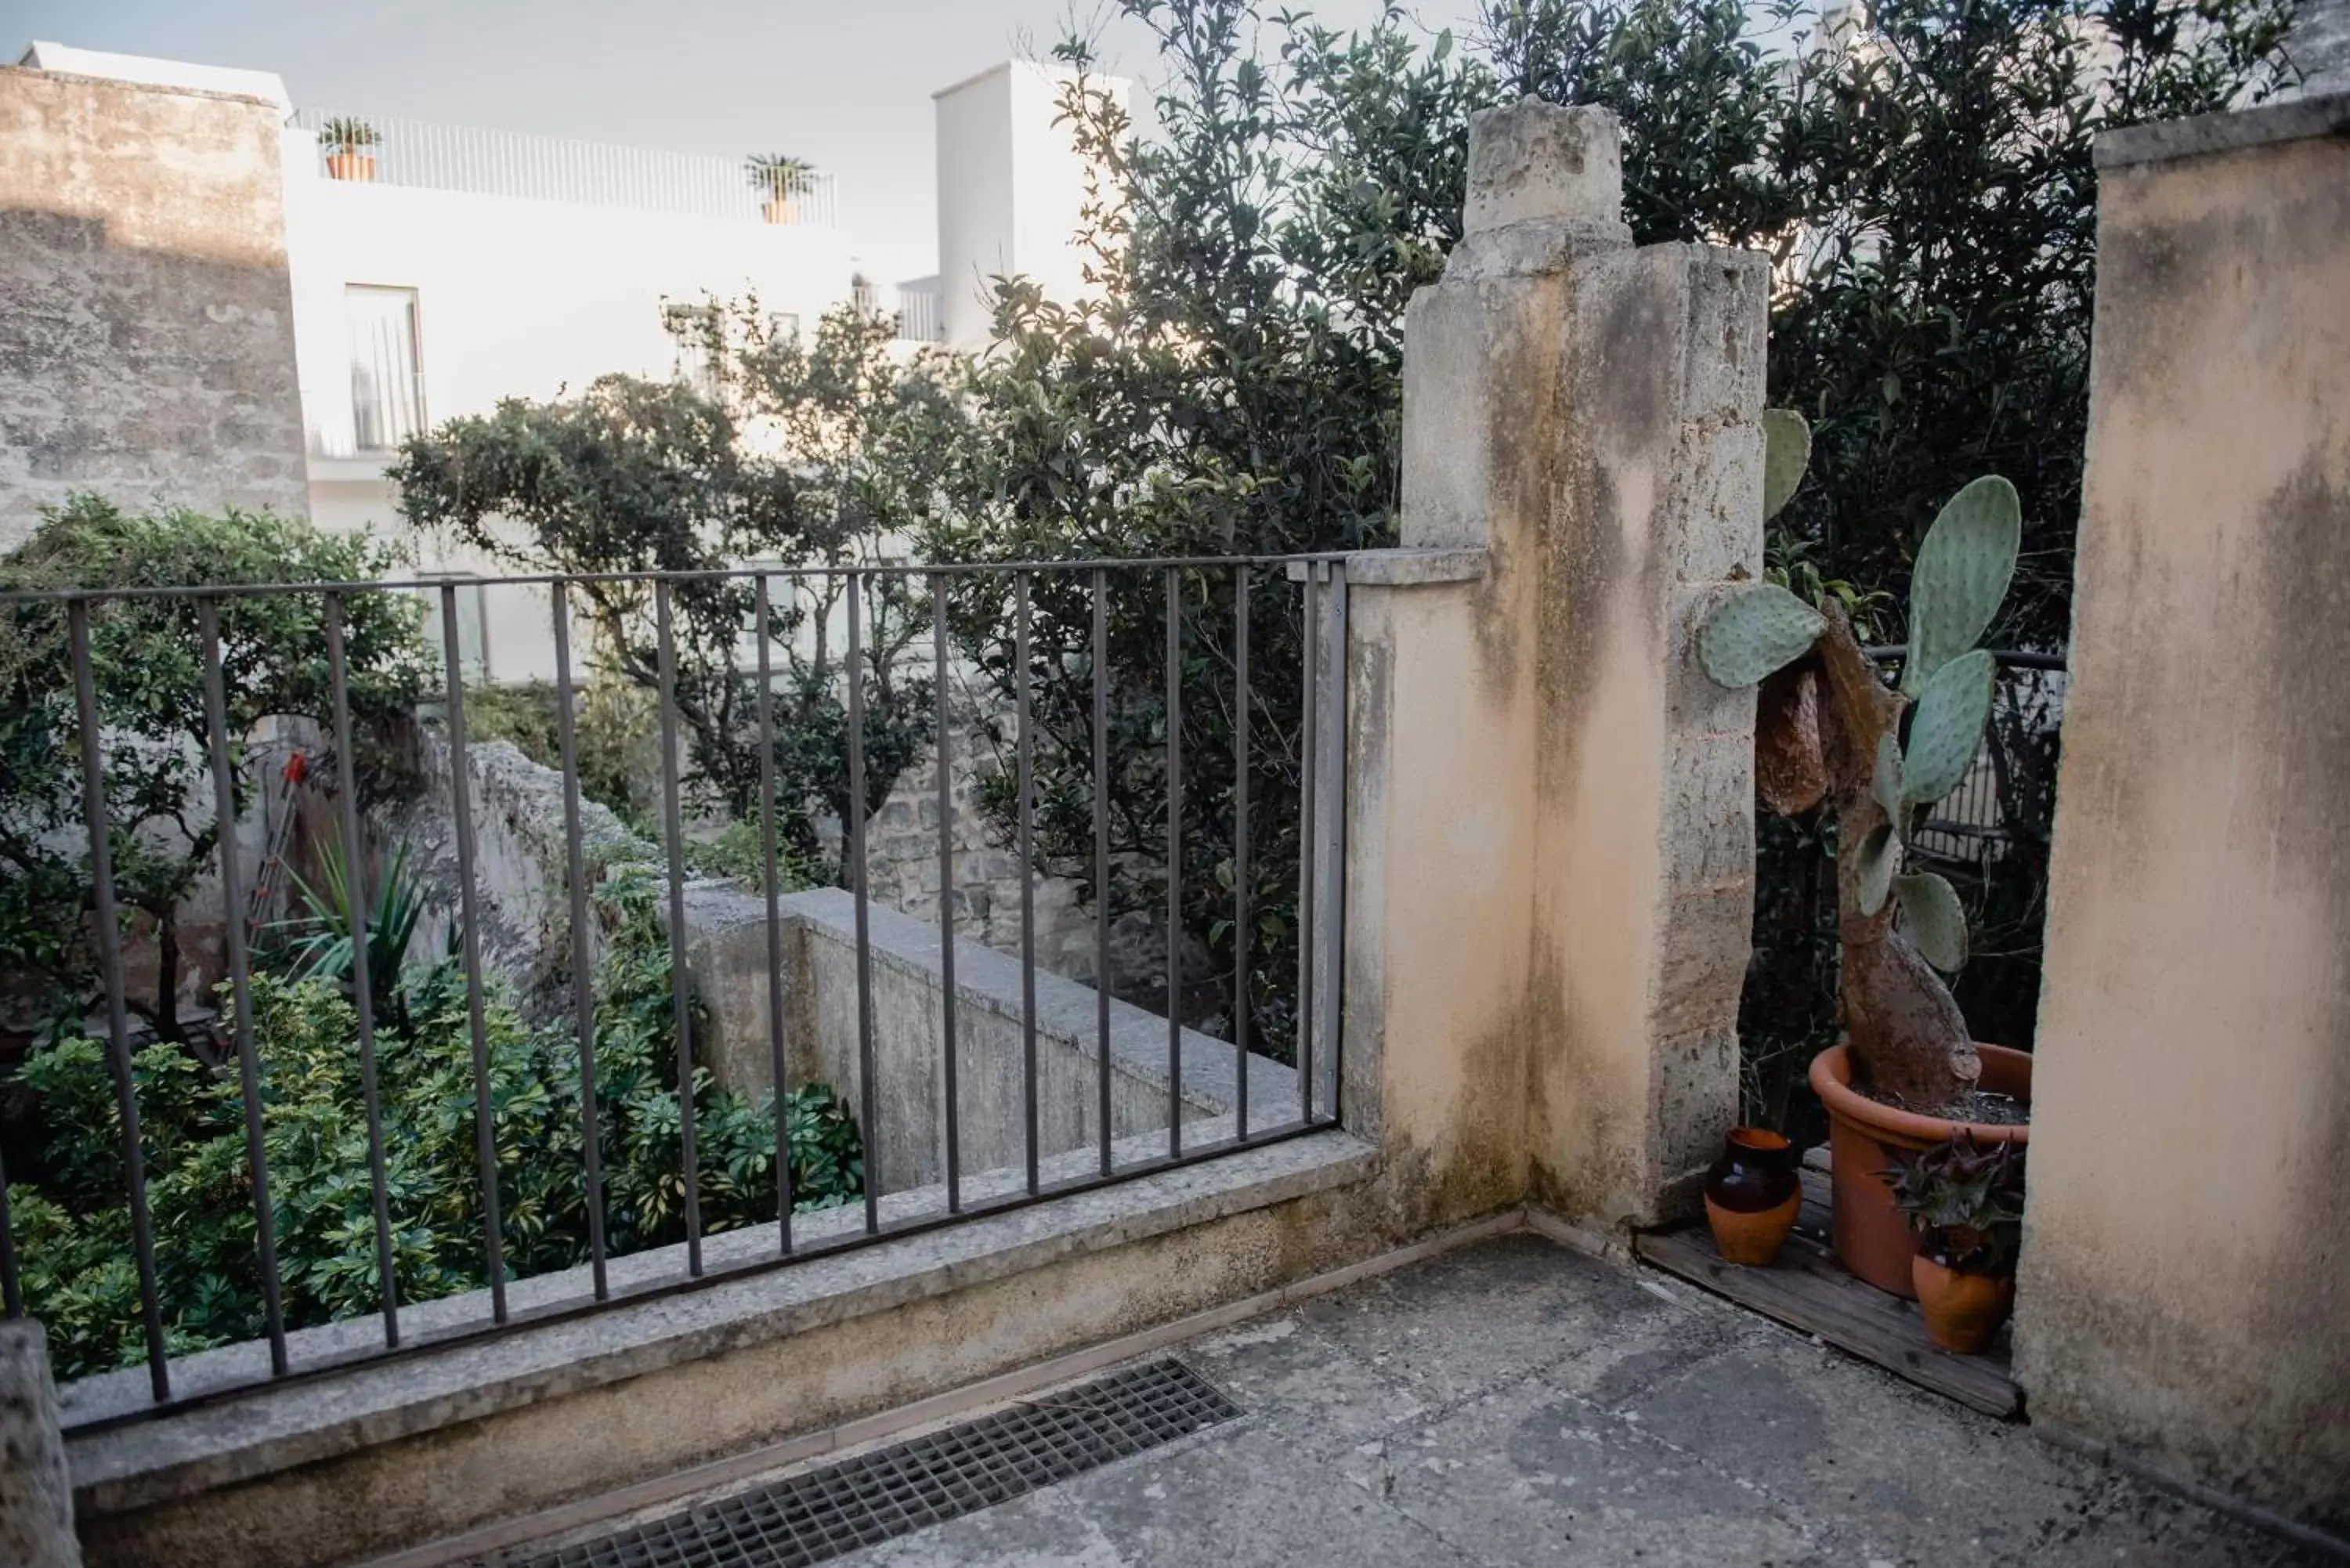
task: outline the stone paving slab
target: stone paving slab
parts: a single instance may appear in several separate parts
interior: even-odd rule
[[[2293,1568],[2320,1562],[2287,1543],[1919,1390],[1796,1334],[1660,1277],[1600,1262],[1527,1235],[1476,1245],[1188,1345],[1182,1355],[1244,1407],[1243,1418],[999,1507],[837,1560],[862,1568],[963,1568],[967,1565],[1304,1565],[1600,1564],[1888,1568],[1951,1563],[2122,1564],[2133,1568]]]

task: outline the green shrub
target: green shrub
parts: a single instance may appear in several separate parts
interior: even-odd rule
[[[287,1324],[297,1328],[378,1310],[380,1288],[355,1016],[346,992],[328,981],[263,974],[253,981],[255,1029],[264,1078],[264,1126]],[[137,1362],[145,1355],[112,1083],[103,1044],[77,1035],[33,1052],[19,1075],[47,1137],[43,1172],[11,1194],[28,1311],[47,1323],[58,1375],[71,1377]],[[173,1354],[253,1338],[265,1329],[238,1075],[208,1068],[174,1045],[154,1045],[134,1059],[164,1322]],[[407,1025],[377,1035],[398,1296],[404,1304],[483,1287],[486,1272],[473,1129],[474,1096],[463,973],[446,961],[417,975],[406,990]],[[614,1255],[671,1243],[685,1233],[670,954],[655,917],[655,884],[624,867],[599,891],[598,914],[611,930],[596,981],[597,1068],[608,1245]],[[577,1038],[567,1025],[532,1029],[502,996],[486,1009],[491,1102],[506,1270],[510,1279],[572,1266],[588,1257]],[[711,1233],[775,1220],[775,1105],[721,1088],[698,1072],[694,1088],[703,1227]],[[844,1103],[825,1085],[795,1090],[785,1107],[797,1209],[829,1207],[862,1193],[862,1142]]]

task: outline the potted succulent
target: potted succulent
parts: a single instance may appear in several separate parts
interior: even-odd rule
[[[2014,569],[2021,532],[2019,498],[2007,480],[1989,475],[1967,484],[1941,510],[1921,543],[1912,571],[1908,650],[1898,685],[1888,688],[1858,641],[1842,601],[1827,595],[1815,608],[1776,584],[1742,584],[1711,610],[1698,630],[1699,659],[1711,680],[1729,688],[1759,684],[1756,785],[1765,807],[1784,815],[1825,808],[1835,831],[1844,1042],[1814,1060],[1809,1077],[1830,1114],[1834,1246],[1844,1265],[1879,1289],[1910,1296],[1915,1246],[1882,1174],[1898,1150],[1925,1150],[1968,1132],[1981,1142],[2026,1141],[2031,1060],[2027,1054],[1974,1043],[1945,980],[1967,960],[1967,919],[1954,888],[1930,870],[1904,875],[1906,846],[1923,814],[1957,786],[1975,759],[1990,711],[1996,664],[1977,644],[1997,612]],[[1792,496],[1809,461],[1809,429],[1798,414],[1766,411],[1765,515],[1774,515]]]
[[[753,155],[746,160],[745,170],[751,187],[764,193],[764,213],[769,224],[787,225],[796,223],[798,197],[807,190],[816,171],[813,162],[795,157],[773,153]]]
[[[380,134],[367,121],[350,117],[338,117],[328,119],[317,133],[321,145],[331,150],[327,159],[328,172],[333,179],[370,182],[376,177],[376,159],[368,150],[380,144]]]
[[[1896,1153],[1894,1166],[1886,1171],[1898,1208],[1919,1240],[1912,1267],[1914,1283],[1929,1337],[1940,1348],[1961,1354],[1979,1354],[1987,1348],[2011,1311],[2021,1226],[2023,1178],[2023,1147],[2009,1140],[1985,1144],[1963,1131],[1956,1138],[1922,1151]]]

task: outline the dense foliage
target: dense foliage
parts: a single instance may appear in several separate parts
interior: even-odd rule
[[[1805,5],[1755,9],[1726,0],[1491,0],[1473,51],[1419,36],[1395,11],[1347,36],[1244,0],[1123,0],[1159,43],[1158,135],[1140,140],[1093,80],[1071,87],[1065,112],[1103,182],[1087,234],[1097,297],[1056,305],[1016,279],[1003,284],[995,347],[976,377],[977,439],[935,550],[964,556],[1335,549],[1392,542],[1396,526],[1402,307],[1458,236],[1469,112],[1525,93],[1611,107],[1624,123],[1627,213],[1637,238],[1759,245],[1777,258],[1769,395],[1806,413],[1816,433],[1812,477],[1771,541],[1773,569],[1804,590],[1837,592],[1862,618],[1898,599],[1935,501],[1986,469],[2015,480],[2028,528],[2015,600],[1996,639],[2053,648],[2064,637],[2084,435],[2094,226],[2093,139],[2104,130],[2258,98],[2280,78],[2284,0],[1898,0],[1823,28]],[[1826,846],[1814,839],[1765,857],[1757,986],[1744,1033],[1794,1061],[1832,1030],[1834,986],[1812,893]],[[1270,987],[1295,972],[1284,940],[1295,883],[1294,787],[1297,617],[1293,597],[1262,593],[1253,610],[1268,752],[1257,856]],[[1112,597],[1114,847],[1164,859],[1149,756],[1168,721],[1156,585]],[[1083,597],[1039,603],[1043,816],[1047,856],[1066,870],[1087,865],[1090,748]],[[1229,673],[1230,597],[1195,582],[1180,724],[1196,780],[1183,832],[1186,864],[1229,871],[1230,705],[1191,694]],[[1231,938],[1220,889],[1194,869],[1186,922],[1227,968]],[[965,634],[1000,680],[1011,666],[999,607],[966,606]],[[2045,840],[2045,793],[2024,782],[2002,799],[2029,859]],[[2027,946],[2038,921],[2031,894],[2000,917]],[[2037,989],[2030,955],[1979,981]]]
[[[198,604],[187,597],[96,599],[89,609],[89,650],[106,753],[106,792],[115,894],[124,919],[151,926],[158,961],[152,989],[130,1002],[163,1040],[180,1040],[178,906],[217,863],[219,824],[213,806]],[[46,1019],[78,1023],[96,993],[90,921],[58,915],[93,908],[75,689],[65,610],[56,603],[25,602],[0,608],[0,975]],[[369,536],[331,536],[301,521],[234,510],[216,517],[172,507],[132,515],[95,496],[80,496],[47,514],[32,536],[0,561],[0,591],[357,581],[384,576],[396,557]],[[238,815],[262,784],[248,740],[266,719],[307,719],[326,729],[332,713],[321,597],[291,593],[217,599],[225,730]],[[388,751],[369,742],[409,711],[426,682],[419,607],[407,596],[362,592],[344,597],[347,677],[363,792],[382,782],[367,761]],[[313,760],[330,771],[338,765],[330,752]]]
[[[252,982],[266,1152],[287,1323],[297,1327],[379,1311],[380,1296],[355,1018],[346,992],[327,980],[262,974]],[[13,1216],[28,1311],[44,1320],[60,1376],[137,1363],[144,1354],[112,1077],[101,1043],[72,1035],[35,1051],[18,1075],[47,1137],[39,1169],[14,1172]],[[241,1092],[235,1074],[208,1068],[179,1047],[157,1044],[136,1055],[134,1074],[155,1227],[162,1314],[172,1354],[253,1338],[265,1327]],[[460,966],[448,960],[408,971],[399,1024],[377,1033],[398,1299],[412,1303],[486,1283],[465,989]],[[597,909],[610,933],[596,978],[596,1067],[608,1245],[616,1255],[682,1239],[682,1183],[669,948],[655,917],[653,884],[623,867],[599,888]],[[492,1104],[505,1265],[513,1277],[583,1262],[588,1249],[577,1036],[565,1025],[531,1029],[503,998],[487,1008]],[[772,1220],[776,1213],[775,1104],[723,1090],[699,1073],[693,1087],[703,1223],[711,1232]],[[829,1089],[814,1085],[791,1093],[785,1108],[796,1209],[830,1207],[861,1192],[862,1153],[855,1121]]]

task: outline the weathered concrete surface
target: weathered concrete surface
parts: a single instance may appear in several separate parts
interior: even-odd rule
[[[81,1559],[74,1533],[70,1485],[42,1324],[33,1320],[0,1321],[0,1561],[15,1568],[78,1568]]]
[[[1381,1251],[1390,1242],[1372,1150],[1329,1132],[678,1294],[212,1405],[171,1418],[68,1437],[83,1542],[92,1563],[285,1568],[348,1562],[886,1410],[1062,1353],[1291,1283]],[[191,1396],[263,1367],[249,1345],[190,1357],[174,1379]],[[73,1386],[68,1421],[135,1408],[137,1386],[114,1374]],[[508,1293],[515,1314],[585,1293],[578,1272],[520,1282]],[[412,1336],[481,1318],[480,1293],[402,1313]],[[294,1335],[297,1367],[369,1336],[364,1320]],[[614,1290],[679,1274],[677,1248],[615,1262]],[[711,1237],[704,1254],[713,1271],[775,1247],[764,1230]],[[889,1199],[885,1221],[936,1210],[936,1190]],[[860,1222],[859,1210],[806,1217],[805,1241]]]
[[[161,500],[210,511],[230,504],[307,514],[306,465],[285,243],[277,108],[258,99],[17,68],[0,68],[0,549],[24,538],[41,506],[86,489],[133,508]]]
[[[1410,305],[1405,376],[1403,542],[1409,547],[1485,551],[1482,580],[1356,587],[1351,597],[1347,972],[1348,1111],[1415,1171],[1408,1189],[1434,1215],[1459,1215],[1527,1194],[1574,1220],[1607,1227],[1656,1220],[1683,1202],[1736,1109],[1735,1016],[1752,913],[1752,695],[1711,688],[1690,652],[1696,619],[1723,582],[1759,575],[1765,263],[1753,254],[1675,244],[1633,250],[1621,223],[1617,128],[1606,113],[1526,102],[1472,121],[1469,231],[1442,280]]]
[[[2121,1563],[2199,1568],[2302,1563],[2289,1545],[1932,1397],[1711,1298],[1520,1235],[1465,1249],[1190,1344],[1179,1354],[1243,1406],[1242,1418],[1019,1500],[839,1560],[897,1568],[1056,1563],[1161,1568],[1195,1564],[1523,1565],[1840,1565],[2028,1563],[2069,1568]]]
[[[2017,1367],[2034,1417],[2152,1457],[2188,1476],[2350,1537],[2350,822],[2338,805],[2350,749],[2350,139],[2310,125],[2350,124],[2341,99],[2289,104],[2233,125],[2202,120],[2162,133],[2172,157],[2121,162],[2103,156],[2089,449],[2035,1078],[2031,1187],[2018,1300]]]

